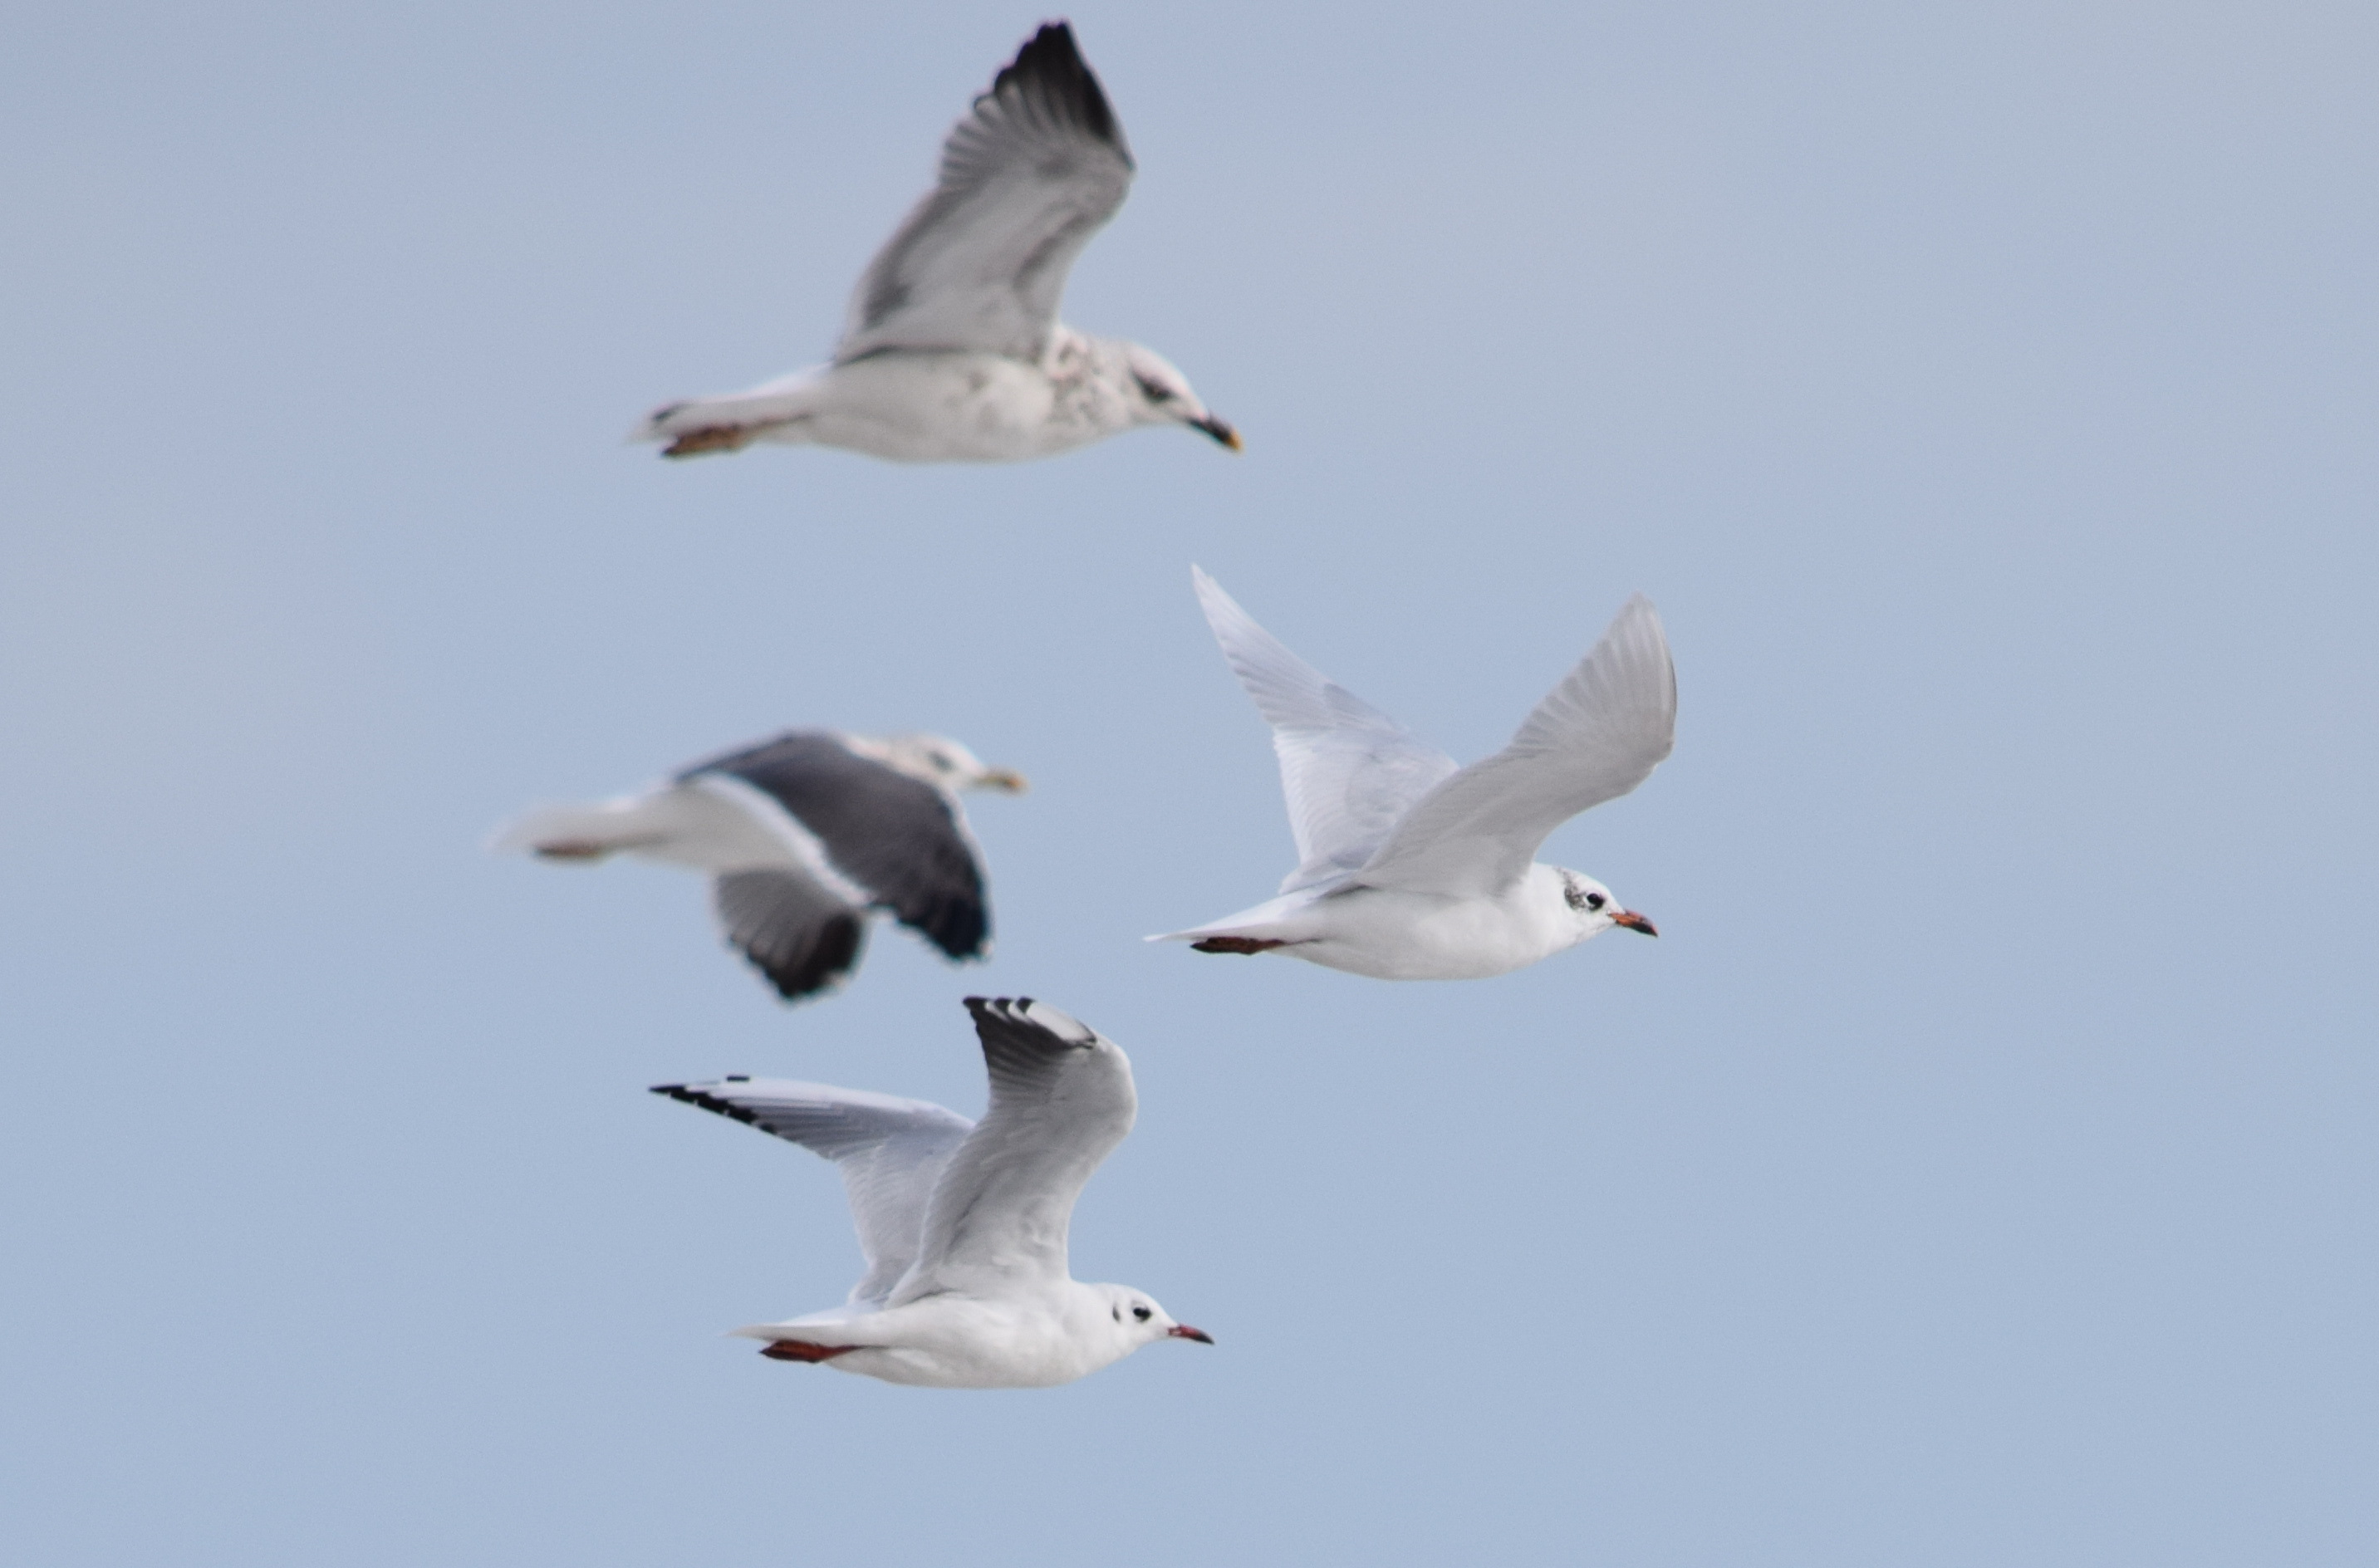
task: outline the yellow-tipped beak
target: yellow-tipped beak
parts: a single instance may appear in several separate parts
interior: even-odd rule
[[[1007,769],[988,770],[978,779],[978,786],[1015,794],[1025,793],[1029,787],[1027,779],[1020,774]]]
[[[1207,434],[1220,444],[1236,452],[1243,451],[1243,441],[1236,428],[1226,421],[1210,415],[1202,418],[1190,422],[1192,427]]]

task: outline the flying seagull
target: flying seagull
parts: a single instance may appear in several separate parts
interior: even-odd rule
[[[1149,939],[1190,941],[1198,952],[1279,953],[1363,975],[1394,980],[1483,978],[1523,968],[1616,926],[1657,935],[1652,921],[1624,907],[1594,878],[1533,860],[1549,832],[1581,811],[1632,791],[1673,749],[1675,676],[1656,610],[1640,594],[1624,607],[1594,648],[1536,708],[1503,752],[1465,767],[1305,663],[1254,621],[1210,576],[1193,567],[1196,591],[1226,659],[1272,728],[1299,861],[1272,901],[1205,925]]]
[[[733,1332],[764,1342],[764,1357],[818,1364],[900,1383],[967,1388],[1044,1387],[1075,1381],[1162,1338],[1213,1342],[1203,1332],[1178,1323],[1147,1295],[1124,1285],[1079,1284],[1069,1276],[1067,1236],[1073,1205],[1089,1177],[1132,1128],[1137,1098],[1129,1061],[1117,1045],[1060,1011],[1030,1000],[968,998],[988,1069],[991,1104],[979,1124],[933,1104],[809,1083],[731,1076],[713,1083],[657,1085],[652,1092],[720,1113],[810,1149],[840,1166],[867,1269],[842,1308]]]
[[[1057,319],[1069,271],[1084,246],[1123,203],[1135,168],[1123,132],[1066,22],[1045,24],[952,129],[944,144],[938,180],[870,263],[852,296],[832,360],[742,392],[670,403],[646,416],[634,439],[664,442],[668,458],[738,450],[756,440],[840,447],[899,462],[1002,462],[1053,456],[1142,425],[1187,425],[1237,452],[1237,430],[1209,412],[1177,368],[1140,344],[1081,334]]]
[[[910,734],[879,739],[827,730],[798,730],[700,763],[641,793],[591,805],[543,807],[501,831],[496,850],[526,850],[551,861],[591,862],[622,852],[709,873],[716,911],[727,938],[789,1002],[838,985],[858,964],[869,910],[886,909],[955,961],[985,957],[991,935],[982,859],[955,791],[977,787],[1020,793],[1026,782],[1016,773],[987,767],[964,746],[937,735]]]

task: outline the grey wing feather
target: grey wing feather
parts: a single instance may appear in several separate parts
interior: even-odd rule
[[[947,1290],[996,1290],[1020,1278],[1051,1282],[1068,1277],[1068,1234],[1072,1208],[1089,1177],[1129,1131],[1136,1116],[1136,1093],[1128,1059],[1117,1045],[1058,1010],[1032,1000],[967,998],[982,1043],[991,1087],[989,1109],[945,1168],[928,1204],[918,1264],[894,1294],[894,1305]]]
[[[1674,671],[1661,623],[1650,602],[1638,594],[1618,613],[1597,645],[1534,710],[1504,750],[1447,778],[1409,811],[1356,877],[1366,886],[1467,897],[1486,896],[1509,887],[1524,874],[1547,835],[1567,818],[1635,790],[1668,754],[1673,744],[1676,696]]]
[[[974,1126],[966,1118],[933,1104],[791,1080],[730,1079],[707,1083],[658,1085],[652,1092],[731,1117],[812,1150],[839,1166],[868,1270],[850,1294],[851,1303],[879,1307],[915,1260],[930,1194],[945,1166]]]
[[[715,878],[712,887],[715,911],[727,938],[788,1001],[802,999],[837,986],[858,962],[864,938],[864,915],[812,877],[793,869],[765,869],[725,873]]]
[[[1362,866],[1397,822],[1426,791],[1457,770],[1455,761],[1391,718],[1315,670],[1263,629],[1204,572],[1193,566],[1193,580],[1202,609],[1228,663],[1271,727],[1299,862],[1281,885],[1282,894],[1340,879]]]
[[[1110,219],[1127,195],[1134,165],[1106,98],[1063,22],[1044,26],[953,128],[944,146],[937,183],[871,262],[854,292],[837,360],[843,363],[887,348],[988,351],[1036,362],[1049,345],[1069,268],[1092,235]]]
[[[772,741],[697,765],[682,778],[706,772],[731,775],[770,796],[816,838],[834,870],[956,960],[982,957],[991,935],[988,902],[977,850],[956,801],[936,787],[848,750],[838,737],[827,731],[792,731]]]

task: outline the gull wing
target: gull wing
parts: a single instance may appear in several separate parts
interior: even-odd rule
[[[984,1050],[991,1090],[987,1113],[945,1167],[927,1207],[918,1262],[891,1297],[894,1306],[948,1290],[998,1296],[1021,1282],[1059,1282],[1069,1277],[1068,1234],[1072,1208],[1090,1176],[1129,1132],[1136,1116],[1136,1093],[1128,1059],[1118,1046],[1062,1012],[1030,999],[967,998]]]
[[[714,908],[727,939],[789,1001],[799,1000],[839,984],[858,963],[864,939],[864,914],[808,874],[790,868],[731,872],[717,876],[712,883]]]
[[[1258,624],[1205,572],[1193,566],[1194,585],[1204,613],[1229,665],[1271,726],[1299,863],[1280,886],[1283,894],[1342,878],[1364,865],[1401,817],[1434,786],[1457,771],[1455,760],[1310,666]]]
[[[1510,887],[1524,875],[1546,836],[1568,817],[1636,789],[1672,751],[1675,712],[1675,677],[1662,626],[1651,602],[1637,594],[1622,609],[1594,648],[1536,708],[1503,751],[1447,777],[1406,814],[1356,876],[1364,886],[1466,897],[1486,896]]]
[[[1045,24],[953,128],[944,145],[937,183],[873,259],[855,289],[836,360],[842,363],[885,349],[989,351],[1036,363],[1050,344],[1069,268],[1093,235],[1111,218],[1128,193],[1134,167],[1125,139],[1096,78],[1079,54],[1069,24]]]
[[[987,952],[990,926],[984,876],[976,847],[955,799],[930,784],[849,750],[837,736],[826,731],[791,731],[772,741],[698,765],[681,778],[731,777],[762,793],[815,838],[832,871],[860,890],[863,900],[883,906],[955,960],[980,958]]]
[[[879,1307],[915,1260],[928,1201],[936,1180],[975,1125],[960,1115],[928,1103],[792,1080],[732,1077],[710,1083],[655,1085],[652,1092],[731,1117],[809,1149],[834,1163],[841,1172],[867,1270],[849,1297],[850,1304]]]

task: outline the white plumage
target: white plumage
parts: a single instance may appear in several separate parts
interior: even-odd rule
[[[1595,647],[1534,710],[1505,750],[1466,768],[1304,662],[1253,621],[1210,576],[1192,568],[1196,591],[1226,659],[1272,728],[1299,862],[1273,900],[1223,920],[1150,940],[1189,940],[1202,952],[1274,952],[1387,980],[1480,978],[1524,967],[1618,925],[1655,935],[1650,921],[1622,907],[1599,881],[1533,860],[1545,837],[1568,817],[1635,789],[1669,753],[1674,737],[1674,675],[1658,613],[1640,595],[1624,606]]]
[[[968,998],[985,1058],[991,1104],[980,1124],[927,1103],[789,1080],[735,1078],[653,1091],[744,1121],[816,1152],[840,1167],[867,1267],[842,1308],[734,1332],[767,1342],[763,1354],[905,1383],[974,1388],[1047,1386],[1078,1379],[1163,1337],[1212,1343],[1203,1332],[1177,1323],[1148,1296],[1126,1286],[1081,1284],[1069,1277],[1068,1240],[1071,1212],[1083,1185],[1133,1126],[1138,1103],[1128,1059],[1114,1043],[1057,1009],[1032,1000]]]
[[[1177,368],[1142,344],[1081,334],[1057,320],[1065,283],[1075,258],[1125,200],[1135,166],[1111,108],[1065,23],[1045,25],[948,136],[936,184],[875,258],[856,286],[832,361],[737,393],[678,401],[654,411],[634,435],[664,443],[671,458],[737,450],[756,440],[841,447],[900,462],[1002,462],[1054,455],[1141,425],[1184,424],[1237,451],[1237,431],[1209,412]]]

